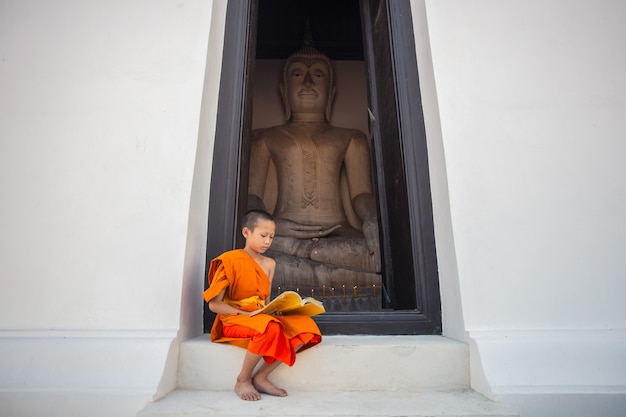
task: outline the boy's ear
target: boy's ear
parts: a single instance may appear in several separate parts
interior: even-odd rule
[[[242,230],[242,234],[244,238],[247,238],[249,233],[250,233],[250,229],[247,227],[243,227]]]

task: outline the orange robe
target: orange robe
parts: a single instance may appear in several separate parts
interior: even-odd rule
[[[321,334],[316,324],[310,317],[302,315],[278,316],[259,314],[252,317],[241,314],[217,315],[211,330],[211,338],[213,342],[226,342],[262,355],[267,363],[278,360],[290,366],[295,362],[295,347],[302,345],[301,351],[321,342]],[[224,302],[244,311],[253,311],[265,305],[265,300],[270,296],[270,281],[264,271],[251,256],[241,249],[227,252],[211,261],[208,275],[209,287],[202,295],[207,303],[225,289]],[[232,336],[225,336],[225,331]],[[265,337],[263,342],[257,341]],[[239,337],[232,337],[234,333]]]

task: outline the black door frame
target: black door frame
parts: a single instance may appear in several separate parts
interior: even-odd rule
[[[360,4],[369,95],[370,125],[377,185],[385,282],[390,296],[392,311],[327,313],[315,318],[323,334],[441,334],[441,310],[426,141],[410,5],[409,0],[361,0]],[[254,69],[257,0],[236,0],[228,2],[209,206],[207,253],[207,269],[211,259],[241,244],[238,221],[245,212],[247,193],[249,138],[251,127],[251,75]],[[214,315],[205,307],[205,331],[209,331]]]

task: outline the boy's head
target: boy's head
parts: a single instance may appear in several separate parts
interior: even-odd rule
[[[251,210],[246,215],[242,221],[242,234],[246,240],[245,249],[260,254],[262,254],[269,249],[274,238],[276,225],[275,226],[275,221],[269,213],[261,210]]]
[[[256,228],[261,220],[275,222],[273,216],[262,210],[254,209],[247,212],[242,221],[242,228],[248,228],[251,232]]]

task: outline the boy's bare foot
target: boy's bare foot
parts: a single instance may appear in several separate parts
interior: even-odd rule
[[[238,380],[235,386],[235,392],[239,395],[241,399],[248,401],[256,401],[261,399],[261,396],[250,380],[246,380],[240,381]]]
[[[260,392],[265,393],[272,395],[281,397],[285,397],[288,395],[286,390],[276,387],[269,379],[258,376],[254,376],[253,379],[253,384],[256,389]]]

